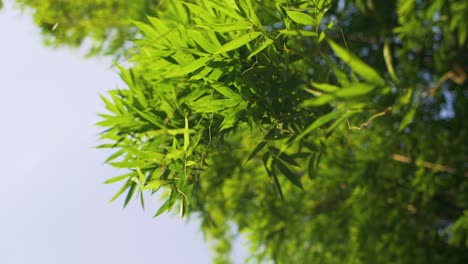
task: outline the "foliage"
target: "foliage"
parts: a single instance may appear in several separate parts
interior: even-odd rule
[[[110,179],[106,183],[123,182],[122,188],[112,200],[126,192],[124,206],[137,194],[144,207],[143,193],[160,194],[164,202],[155,215],[176,209],[182,217],[187,214],[202,218],[202,230],[213,243],[218,263],[228,263],[232,240],[239,232],[248,238],[250,249],[250,260],[255,263],[270,260],[279,263],[462,263],[468,259],[467,242],[468,179],[467,170],[467,117],[468,5],[463,1],[445,0],[425,1],[263,0],[194,0],[168,2],[161,9],[151,9],[150,16],[134,23],[141,33],[129,68],[120,68],[122,78],[129,88],[110,91],[103,99],[109,112],[102,117],[104,147],[117,149],[107,162],[116,167],[129,170],[124,174]]]

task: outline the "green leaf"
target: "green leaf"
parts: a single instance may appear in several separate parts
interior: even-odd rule
[[[174,190],[171,190],[170,196],[158,210],[154,216],[155,217],[156,217],[163,213],[163,212],[171,210],[171,209],[173,205],[176,201],[177,199],[177,195],[176,195]]]
[[[229,113],[224,119],[221,125],[220,131],[222,131],[229,128],[234,127],[239,119],[239,116],[241,112],[245,110],[247,106],[247,102],[241,102],[239,105],[232,109]]]
[[[400,97],[398,101],[400,102],[398,103],[405,105],[410,103],[411,101],[411,100],[413,93],[413,88],[411,87],[412,88],[408,88],[404,95]]]
[[[325,133],[327,134],[331,132],[339,125],[355,114],[359,112],[360,111],[349,111],[340,117],[331,125],[326,129]]]
[[[162,206],[161,206],[153,217],[156,217],[160,215],[164,212],[168,211],[170,206],[170,201],[169,199],[165,201]]]
[[[305,136],[310,133],[316,129],[333,120],[337,118],[343,114],[343,112],[338,110],[334,111],[319,117],[306,129],[294,140],[297,142]]]
[[[361,77],[369,82],[379,86],[383,86],[385,82],[375,70],[361,60],[356,56],[329,39],[328,41],[330,46],[335,53],[355,72],[361,76]]]
[[[385,41],[383,52],[384,56],[384,58],[389,74],[393,81],[397,84],[399,84],[399,80],[395,72],[395,71],[392,60],[392,56],[390,51],[389,40]]]
[[[218,85],[213,85],[212,87],[221,94],[230,99],[241,101],[242,99],[241,95],[240,95],[232,90],[232,89],[226,86],[221,84],[216,84]]]
[[[312,31],[304,30],[290,30],[285,29],[277,31],[280,32],[282,34],[290,36],[299,36],[312,37],[316,37],[317,35],[317,33]]]
[[[354,83],[350,85],[352,86],[342,89],[341,89],[335,92],[335,96],[339,98],[351,98],[365,95],[371,92],[376,88],[375,85],[368,84],[364,83]]]
[[[278,149],[279,148],[274,147],[270,147],[270,149],[274,151],[274,155],[278,158],[282,160],[282,161],[295,166],[300,167],[300,165],[296,162],[294,158],[283,152]]]
[[[146,180],[146,177],[145,176],[139,167],[136,167],[136,171],[138,176],[138,179],[140,184],[144,184]]]
[[[221,111],[228,108],[232,108],[240,104],[239,100],[227,99],[211,100],[210,97],[204,97],[194,102],[188,103],[189,106],[196,112],[204,113],[217,112]]]
[[[129,178],[126,182],[119,190],[111,199],[109,202],[110,203],[116,200],[123,192],[129,188],[131,184],[133,184],[132,180],[130,179]]]
[[[276,173],[276,170],[273,168],[271,171],[270,176],[273,180],[274,185],[283,203],[285,201],[282,189],[278,179],[278,177]]]
[[[264,49],[271,45],[274,41],[271,39],[267,38],[264,42],[251,53],[250,54],[248,57],[248,59],[249,59],[254,56],[260,52]]]
[[[142,189],[140,189],[139,193],[140,199],[140,203],[143,209],[145,208],[144,194],[143,193]]]
[[[236,10],[227,4],[222,2],[212,1],[207,1],[206,3],[213,8],[218,11],[237,20],[240,20],[245,19],[240,15],[238,14]]]
[[[312,85],[313,88],[324,92],[332,93],[337,91],[340,90],[340,87],[331,84],[325,83],[317,83],[313,82]]]
[[[248,30],[252,28],[252,24],[247,21],[240,20],[242,21],[237,21],[233,23],[215,24],[207,26],[209,27],[204,26],[200,26],[198,27],[205,28],[218,32],[230,32],[243,31]]]
[[[206,65],[209,61],[213,60],[213,57],[203,57],[193,61],[188,64],[181,67],[177,67],[172,71],[169,72],[165,77],[169,78],[181,76],[184,76],[197,70]]]
[[[159,120],[158,120],[157,116],[155,116],[147,113],[150,111],[148,111],[144,112],[137,109],[133,107],[129,106],[131,108],[136,112],[144,119],[157,127],[163,129],[165,128],[165,125]]]
[[[302,102],[300,106],[303,107],[308,107],[321,106],[326,104],[330,102],[336,98],[332,95],[326,94],[318,96],[317,96],[313,98],[305,100],[306,101]]]
[[[314,179],[315,178],[314,171],[315,173],[315,168],[314,164],[315,158],[317,154],[315,153],[311,154],[308,160],[308,171],[307,169],[309,176],[310,179]]]
[[[182,218],[185,214],[186,210],[186,206],[184,197],[181,197],[179,204],[179,217]]]
[[[409,112],[405,115],[401,122],[399,127],[399,131],[401,131],[409,125],[412,121],[413,120],[416,113],[417,107],[412,107]]]
[[[107,109],[111,112],[116,114],[120,114],[120,113],[115,105],[108,99],[104,96],[103,95],[99,95],[101,99],[105,104],[106,108]]]
[[[188,30],[188,34],[190,38],[196,42],[202,49],[209,53],[213,53],[219,47],[217,47],[210,41],[198,30]]]
[[[262,142],[258,144],[249,156],[244,164],[244,165],[255,156],[256,156],[258,152],[262,150],[266,145],[266,143],[267,142],[263,141]]]
[[[137,188],[135,187],[137,187],[137,183],[136,182],[132,182],[130,187],[127,193],[127,195],[125,199],[124,206],[125,207],[127,206],[134,194]]]
[[[306,14],[302,12],[294,11],[287,11],[287,14],[290,19],[297,23],[307,25],[313,25],[315,24],[315,20],[313,17]]]
[[[127,150],[123,148],[119,150],[114,153],[105,160],[105,163],[108,163],[114,160],[119,157],[127,151]]]
[[[129,173],[118,176],[111,178],[105,181],[104,184],[108,184],[113,183],[124,180],[125,179],[127,179],[134,175],[134,172],[130,172],[132,173]]]
[[[165,184],[165,182],[164,180],[156,179],[152,179],[150,182],[145,185],[143,189],[146,190],[151,190],[156,191]]]
[[[190,144],[190,133],[188,121],[187,117],[185,115],[185,124],[184,141],[184,151],[187,152],[187,150]]]
[[[279,169],[293,184],[302,189],[304,189],[303,188],[302,184],[298,175],[297,175],[284,164],[277,156],[273,155],[273,165]]]
[[[263,34],[260,32],[251,32],[227,43],[218,49],[214,54],[215,55],[233,50],[245,45],[261,35]]]

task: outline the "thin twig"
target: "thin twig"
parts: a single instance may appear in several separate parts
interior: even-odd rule
[[[441,172],[445,172],[450,174],[454,174],[457,172],[455,168],[446,166],[445,165],[437,164],[425,161],[424,161],[422,165],[424,167],[433,170]],[[409,164],[413,163],[412,159],[409,157],[397,154],[392,155],[393,160],[400,162]],[[464,176],[468,178],[468,172],[464,172]]]
[[[351,130],[359,130],[359,131],[364,127],[368,127],[372,120],[378,117],[386,115],[387,113],[392,111],[392,109],[390,106],[383,111],[375,114],[369,119],[364,123],[358,126],[351,126],[348,120],[348,128]]]

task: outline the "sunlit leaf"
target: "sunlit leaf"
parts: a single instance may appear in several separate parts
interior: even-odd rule
[[[214,55],[227,52],[238,48],[250,42],[261,35],[263,34],[260,32],[251,32],[227,43],[215,51]]]

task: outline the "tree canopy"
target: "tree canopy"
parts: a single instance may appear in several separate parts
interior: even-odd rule
[[[155,215],[170,211],[200,218],[202,231],[213,244],[217,263],[229,263],[232,240],[240,233],[246,237],[250,246],[249,260],[255,263],[269,260],[278,263],[461,263],[468,260],[468,162],[467,141],[468,2],[451,0],[420,1],[412,0],[384,1],[276,0],[209,0],[171,1],[148,5],[149,1],[97,1],[101,4],[90,9],[86,2],[38,1],[17,0],[35,8],[37,21],[54,44],[80,44],[85,37],[95,38],[98,43],[117,43],[111,51],[131,47],[130,67],[120,67],[121,76],[127,86],[102,97],[108,111],[98,124],[106,129],[101,136],[105,143],[99,147],[116,149],[107,163],[126,170],[125,174],[109,179],[107,183],[121,183],[122,187],[113,200],[125,193],[124,206],[137,196],[144,207],[144,195],[161,195],[163,203]],[[52,30],[57,21],[64,21],[60,32]],[[134,20],[122,22],[123,14]],[[50,12],[57,14],[45,22]],[[78,18],[89,18],[87,24]]]

